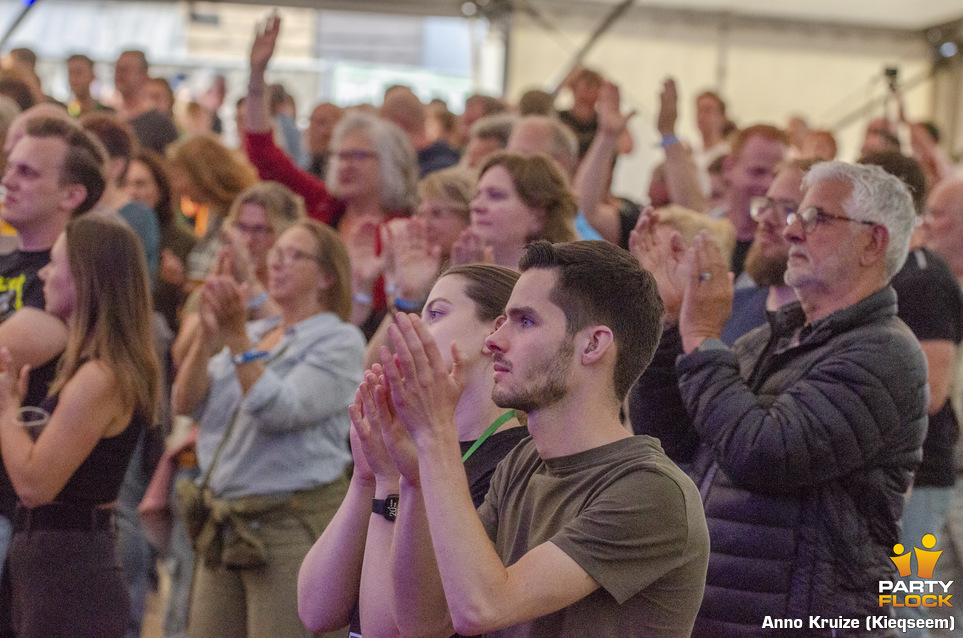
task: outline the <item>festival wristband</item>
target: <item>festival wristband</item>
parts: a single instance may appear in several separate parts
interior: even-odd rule
[[[270,354],[268,351],[253,349],[251,349],[243,353],[232,357],[232,361],[234,365],[240,365],[261,359],[266,357]]]

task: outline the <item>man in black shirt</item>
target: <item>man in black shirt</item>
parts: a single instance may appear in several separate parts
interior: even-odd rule
[[[0,216],[17,231],[17,247],[11,252],[0,256],[0,345],[10,349],[15,369],[31,365],[30,383],[23,404],[36,406],[46,394],[54,375],[57,361],[66,341],[66,327],[58,320],[43,312],[44,304],[43,283],[37,274],[50,260],[51,249],[71,218],[90,210],[102,195],[105,187],[106,154],[101,146],[69,120],[50,117],[32,117],[25,122],[26,133],[11,148],[2,182],[6,195]],[[4,469],[0,473],[0,557],[5,556],[9,539],[10,522],[16,502],[16,496]]]

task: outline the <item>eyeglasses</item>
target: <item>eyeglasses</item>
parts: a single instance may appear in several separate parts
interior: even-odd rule
[[[267,254],[267,259],[284,266],[290,265],[297,261],[306,260],[321,263],[320,257],[311,253],[292,247],[286,247],[282,248],[275,246],[270,249]]]
[[[360,149],[350,149],[337,152],[337,156],[340,161],[355,161],[360,162],[365,160],[377,158],[377,152]]]
[[[877,222],[855,219],[844,216],[829,214],[818,207],[812,206],[800,212],[788,215],[786,221],[788,226],[794,224],[797,219],[801,222],[804,233],[811,233],[815,230],[819,223],[824,222],[829,219],[858,223],[869,226],[875,226]]]
[[[785,222],[789,215],[797,213],[798,208],[798,204],[790,200],[778,200],[763,196],[755,197],[750,200],[750,216],[755,222],[760,222],[767,211],[772,210],[776,212],[780,223]]]
[[[250,225],[239,222],[235,222],[232,226],[243,234],[255,236],[262,238],[274,233],[274,229],[270,226],[266,225]]]

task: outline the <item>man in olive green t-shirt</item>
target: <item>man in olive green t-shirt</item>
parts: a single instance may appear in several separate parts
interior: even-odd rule
[[[392,402],[417,451],[417,464],[399,463],[402,476],[397,522],[411,530],[426,525],[432,545],[420,555],[393,556],[394,614],[401,629],[441,635],[451,626],[462,635],[541,636],[689,636],[702,599],[708,558],[708,533],[699,494],[693,483],[667,458],[654,438],[630,436],[619,420],[619,408],[627,390],[651,359],[661,331],[662,306],[654,280],[627,252],[604,242],[536,243],[530,245],[520,264],[522,273],[506,309],[506,322],[485,342],[494,359],[494,403],[527,412],[530,438],[522,441],[497,468],[486,501],[476,513],[469,494],[452,419],[461,391],[457,367],[449,374],[430,335],[419,319],[400,314],[388,332],[396,352],[394,360],[383,357]],[[384,437],[395,458],[413,454],[396,436]]]

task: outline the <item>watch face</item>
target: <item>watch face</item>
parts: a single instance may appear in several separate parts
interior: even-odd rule
[[[385,506],[384,517],[390,521],[395,521],[397,516],[399,497],[396,495],[388,495],[385,500]]]

